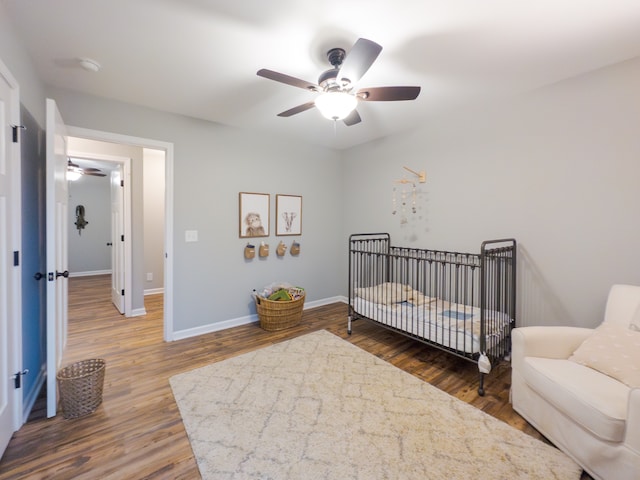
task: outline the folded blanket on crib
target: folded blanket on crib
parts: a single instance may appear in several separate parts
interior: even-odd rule
[[[425,296],[422,292],[417,291],[408,285],[394,282],[386,282],[371,287],[361,288],[356,288],[355,292],[357,296],[371,302],[384,305],[391,305],[402,302],[409,302],[415,305],[425,305],[435,300],[435,298]]]

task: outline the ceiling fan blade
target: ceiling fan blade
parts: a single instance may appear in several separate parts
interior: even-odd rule
[[[101,172],[102,171],[98,168],[92,167],[80,167],[79,164],[72,162],[71,159],[68,159],[68,170],[72,171],[77,171],[82,174],[86,174],[90,172],[95,173]]]
[[[359,38],[346,56],[341,66],[337,76],[337,81],[348,81],[354,85],[368,70],[381,52],[382,48],[379,44],[367,39]]]
[[[257,71],[257,75],[262,77],[293,86],[305,89],[311,91],[320,91],[321,89],[318,85],[284,74],[270,70],[266,69],[261,69]]]
[[[93,172],[84,172],[81,174],[91,176],[105,177],[107,175],[103,173]]]
[[[361,118],[357,111],[357,110],[354,109],[348,116],[343,119],[343,121],[347,126],[351,126],[361,122]]]
[[[391,101],[414,100],[419,94],[421,90],[421,87],[413,86],[393,86],[391,87],[382,87],[364,88],[357,91],[356,95],[360,100],[369,101]]]
[[[279,113],[278,116],[283,117],[289,117],[298,113],[300,113],[309,109],[313,108],[316,102],[312,101],[295,107],[283,112]]]

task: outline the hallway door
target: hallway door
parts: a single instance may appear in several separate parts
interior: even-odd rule
[[[121,314],[125,313],[125,280],[124,249],[125,239],[124,226],[124,184],[123,165],[119,164],[117,169],[111,172],[111,235],[112,239],[111,266],[112,270],[111,279],[112,286],[111,291],[112,302]]]
[[[68,307],[68,198],[68,187],[66,175],[67,167],[67,136],[66,127],[54,100],[46,99],[46,188],[47,283],[47,417],[52,417],[56,415],[57,406],[56,375],[61,363],[67,339]]]

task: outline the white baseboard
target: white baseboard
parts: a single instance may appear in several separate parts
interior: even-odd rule
[[[35,382],[34,387],[30,393],[28,397],[23,400],[23,410],[22,414],[23,418],[23,423],[27,423],[26,422],[33,408],[41,390],[46,380],[46,365],[43,364]]]
[[[235,318],[198,327],[174,332],[169,340],[174,341],[184,339],[231,328],[259,321],[258,314],[251,314],[251,315]],[[304,310],[334,303],[339,302],[347,303],[347,298],[343,296],[337,296],[310,302],[305,302]],[[346,323],[346,314],[345,321]]]
[[[154,289],[145,289],[144,292],[144,296],[151,295],[159,294],[163,294],[164,292],[164,288],[156,288]]]
[[[97,271],[75,272],[71,272],[69,273],[69,277],[81,277],[86,276],[105,275],[110,274],[113,272],[110,270],[99,270]]]

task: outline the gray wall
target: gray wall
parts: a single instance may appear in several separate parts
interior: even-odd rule
[[[164,222],[165,210],[164,206],[165,196],[165,153],[162,151],[144,148],[143,153],[144,236],[144,291],[156,291],[164,288]],[[151,274],[152,280],[147,279],[147,274]]]
[[[9,69],[11,73],[19,83],[20,91],[20,101],[38,123],[40,127],[44,128],[45,118],[45,112],[44,87],[43,82],[39,79],[28,54],[25,48],[14,30],[12,25],[6,13],[3,2],[0,2],[0,58]]]
[[[134,243],[143,242],[144,261],[142,266],[137,261],[132,275],[136,290],[143,288],[145,292],[149,289],[155,290],[163,288],[164,241],[164,152],[136,147],[124,147],[105,142],[91,141],[71,137],[68,146],[76,152],[84,153],[88,156],[97,155],[132,155],[136,158],[143,156],[143,178],[141,186],[135,177],[132,181],[137,188],[143,188],[143,234],[134,235]],[[90,274],[111,272],[111,248],[106,243],[112,241],[111,228],[111,198],[109,173],[110,165],[104,162],[107,177],[83,176],[78,180],[69,183],[69,267],[72,274]],[[84,205],[89,224],[79,233],[75,223],[76,219],[75,211],[78,204]],[[146,272],[152,273],[153,280],[147,281]],[[140,298],[138,308],[144,306]]]
[[[640,165],[639,107],[640,60],[634,60],[561,83],[506,102],[433,119],[414,131],[389,137],[342,153],[225,126],[57,89],[48,89],[69,125],[159,140],[174,143],[174,320],[176,331],[237,318],[253,312],[249,292],[273,281],[286,280],[306,287],[310,301],[346,294],[346,237],[353,231],[389,231],[398,243],[437,248],[478,251],[482,239],[513,235],[520,241],[519,274],[520,324],[556,324],[593,326],[601,320],[608,289],[613,282],[640,284],[640,235],[638,218]],[[302,255],[246,262],[241,254],[245,241],[238,238],[238,195],[238,191],[271,193],[273,210],[276,193],[303,195]],[[0,15],[0,56],[21,84],[24,105],[42,122],[44,99],[41,85],[4,15]],[[420,186],[417,217],[404,226],[390,212],[392,180],[403,175],[402,165],[427,170],[428,183]],[[199,230],[199,243],[184,243],[184,230]],[[274,248],[279,239],[272,234],[268,240]]]
[[[286,281],[306,287],[309,301],[320,300],[344,294],[346,283],[346,241],[343,230],[343,192],[340,186],[342,167],[339,152],[198,120],[58,89],[49,89],[48,94],[57,101],[62,116],[69,125],[174,143],[174,149],[174,310],[173,314],[175,330],[179,331],[246,316],[255,312],[250,292],[275,281]],[[271,236],[267,239],[273,250],[281,237],[275,237],[275,193],[302,195],[303,213],[300,256],[279,258],[274,254],[263,260],[244,261],[243,250],[246,240],[239,238],[238,192],[271,193]],[[198,230],[199,242],[185,243],[185,230]],[[283,237],[288,244],[295,237]]]
[[[552,324],[595,326],[602,320],[607,293],[612,283],[640,284],[640,187],[640,132],[640,59],[635,59],[482,109],[470,110],[432,120],[414,131],[355,148],[345,153],[345,179],[351,187],[345,190],[345,229],[352,231],[390,231],[395,244],[479,252],[481,242],[488,238],[515,237],[519,242],[518,281],[519,325]],[[391,213],[392,180],[403,177],[402,166],[427,171],[427,184],[419,185],[418,212],[404,227]]]
[[[103,273],[111,271],[111,248],[106,244],[111,241],[111,217],[110,182],[108,177],[83,176],[76,181],[69,182],[69,229],[68,236],[69,270],[71,274]],[[83,230],[78,230],[75,224],[76,220],[76,209],[78,205],[83,205],[85,209],[85,220],[89,222]]]

